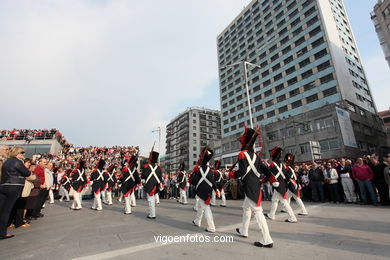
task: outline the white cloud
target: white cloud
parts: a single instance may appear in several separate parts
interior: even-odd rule
[[[58,127],[70,141],[77,145],[140,145],[146,153],[158,135],[150,132],[159,125],[164,127],[176,104],[183,101],[199,98],[207,87],[217,76],[216,37],[249,1],[243,0],[185,1],[181,0],[159,1],[53,1],[1,1],[0,6],[0,82],[2,99],[0,103],[2,128],[41,128]]]

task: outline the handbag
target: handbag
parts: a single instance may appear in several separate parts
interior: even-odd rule
[[[36,175],[32,174],[31,175],[25,178],[25,183],[22,192],[21,197],[25,198],[30,196],[30,194],[33,188],[34,188],[34,184],[33,181],[36,180]]]
[[[31,191],[34,187],[34,184],[31,182],[27,180],[25,180],[25,182],[22,192],[21,197],[25,198],[30,196]]]

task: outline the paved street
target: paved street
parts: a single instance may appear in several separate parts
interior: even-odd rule
[[[190,205],[185,206],[177,204],[175,200],[161,200],[161,204],[157,207],[157,220],[146,220],[147,204],[145,200],[139,200],[131,215],[123,215],[122,204],[116,201],[112,207],[106,206],[102,212],[90,211],[91,201],[86,199],[83,203],[84,209],[76,212],[68,210],[69,203],[55,201],[55,205],[47,205],[44,218],[32,222],[32,228],[10,231],[17,236],[12,239],[0,241],[0,259],[70,259],[74,258],[85,259],[128,259],[132,257],[139,259],[181,259],[185,258],[222,259],[335,259],[390,259],[390,208],[354,205],[306,204],[310,217],[298,217],[299,223],[293,224],[283,222],[287,214],[279,213],[275,221],[268,221],[275,247],[271,249],[253,247],[253,242],[257,241],[260,232],[256,224],[252,220],[248,239],[235,236],[235,228],[240,224],[242,211],[241,207],[242,201],[228,201],[228,208],[216,207],[212,209],[217,230],[214,235],[226,235],[234,237],[234,243],[156,243],[154,236],[165,235],[179,235],[196,234],[205,236],[210,234],[203,231],[205,227],[205,219],[200,229],[190,224],[196,213],[191,209],[194,201],[190,199]],[[264,202],[263,206],[266,211],[270,208],[270,202]]]

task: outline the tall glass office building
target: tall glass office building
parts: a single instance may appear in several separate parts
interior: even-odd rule
[[[376,116],[376,109],[361,61],[361,59],[342,0],[253,0],[230,24],[217,38],[222,126],[222,153],[228,155],[223,158],[234,157],[239,148],[236,139],[243,129],[243,123],[250,126],[247,91],[249,95],[254,124],[266,126],[277,123],[270,129],[263,128],[265,144],[280,140],[279,145],[286,145],[288,137],[296,135],[303,136],[320,130],[315,127],[317,118],[305,118],[306,132],[301,131],[294,125],[291,135],[286,136],[287,128],[286,121],[303,120],[295,117],[333,104],[333,110],[340,109],[367,117],[375,121],[379,132],[384,131]],[[355,153],[360,149],[358,141],[350,140],[350,143],[340,138],[340,121],[335,113],[329,113],[335,131],[334,136],[327,135],[327,139],[336,139],[338,144],[334,150],[345,152],[349,149],[344,146],[355,148]],[[229,66],[241,61],[246,61],[260,66],[247,65],[247,75],[248,91],[245,87],[243,66]],[[299,150],[300,144],[291,145],[295,153],[305,153]],[[374,147],[379,145],[372,140]],[[356,119],[356,123],[360,124],[360,119]]]

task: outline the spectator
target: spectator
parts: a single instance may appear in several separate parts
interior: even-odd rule
[[[373,179],[374,175],[373,171],[371,169],[368,165],[363,164],[363,158],[359,157],[361,158],[358,158],[355,165],[353,166],[352,171],[352,177],[356,180],[357,180],[360,192],[361,204],[367,204],[367,200],[366,191],[367,190],[370,196],[371,200],[371,201],[376,207],[377,203],[377,200],[376,195],[374,191],[372,182],[370,181]]]
[[[312,192],[312,200],[315,202],[324,202],[324,189],[323,191],[324,177],[323,172],[318,166],[315,162],[313,162],[309,171],[309,179],[311,184]]]
[[[337,171],[341,179],[341,184],[342,184],[346,202],[349,203],[355,203],[356,201],[356,195],[354,186],[353,181],[351,177],[352,172],[352,168],[351,165],[347,164],[344,158],[340,159],[340,163],[337,168]]]
[[[308,166],[305,164],[303,164],[298,172],[300,178],[300,182],[302,189],[303,199],[306,201],[311,201],[312,199],[312,192],[310,183]]]
[[[378,192],[379,197],[380,199],[380,203],[383,205],[390,205],[389,192],[388,186],[386,183],[384,175],[384,169],[386,168],[386,164],[383,164],[385,163],[379,161],[379,157],[375,155],[374,155],[370,157],[370,161],[369,165],[373,172],[374,173],[373,182]]]
[[[326,163],[326,167],[323,173],[325,177],[325,181],[328,185],[330,192],[330,201],[331,199],[334,203],[338,203],[341,201],[339,196],[338,185],[338,181],[339,177],[336,170],[333,167],[331,162]]]
[[[40,181],[41,185],[40,186],[40,191],[39,196],[37,199],[37,203],[35,208],[32,212],[32,217],[35,218],[39,218],[44,216],[41,212],[41,210],[48,196],[48,190],[46,186],[45,169],[47,164],[47,160],[44,158],[40,158],[37,166],[35,169],[34,173]]]
[[[9,147],[5,145],[1,145],[3,146],[0,146],[0,177],[1,179],[2,171],[2,166],[8,157]]]
[[[9,159],[3,164],[2,169],[2,173],[0,185],[0,239],[5,239],[13,237],[15,235],[7,234],[7,225],[9,220],[10,214],[15,202],[21,194],[24,184],[25,178],[31,175],[30,171],[24,166],[23,161],[25,152],[24,148],[20,147],[15,147],[10,150],[9,155]]]
[[[384,170],[384,174],[385,180],[387,184],[389,191],[390,189],[390,153],[386,155],[384,159],[386,164],[386,166]],[[390,193],[388,195],[390,198]]]

